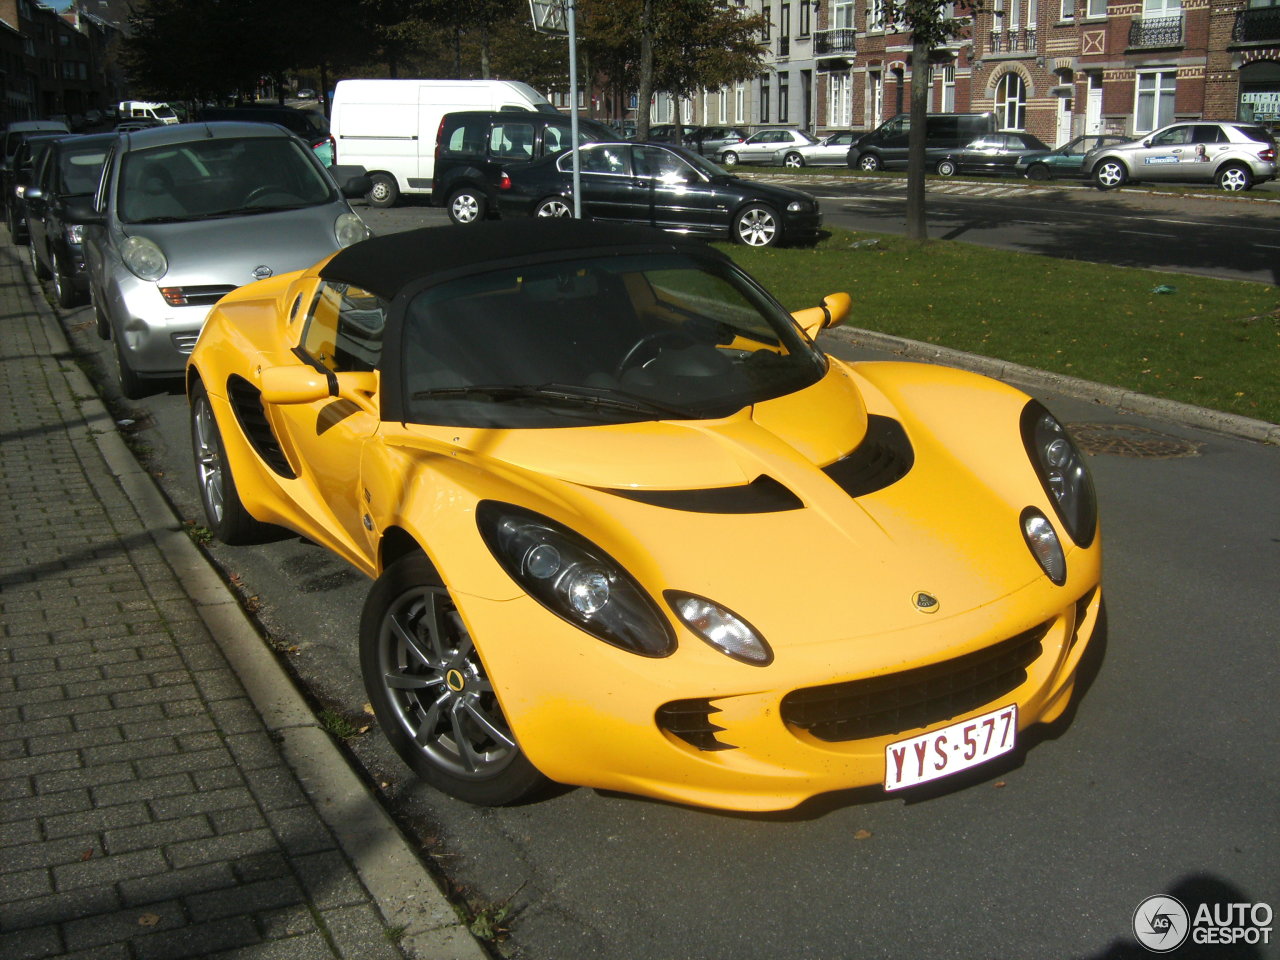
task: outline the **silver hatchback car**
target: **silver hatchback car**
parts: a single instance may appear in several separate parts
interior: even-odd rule
[[[1276,177],[1277,144],[1269,132],[1259,124],[1219,121],[1184,121],[1165,126],[1139,141],[1106,145],[1090,151],[1082,161],[1082,168],[1100,189],[1112,189],[1132,181],[1198,182],[1213,183],[1227,191],[1241,191]]]
[[[371,234],[345,199],[368,192],[369,182],[362,168],[324,168],[305,144],[284,129],[270,124],[229,122],[170,125],[120,135],[109,150],[95,197],[77,219],[84,224],[86,269],[100,336],[113,341],[122,393],[132,399],[147,393],[147,381],[180,375],[212,304],[238,286],[305,267]]]

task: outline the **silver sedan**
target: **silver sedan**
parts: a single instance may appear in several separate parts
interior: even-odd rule
[[[741,163],[776,164],[781,154],[790,149],[817,143],[816,138],[806,132],[795,129],[768,129],[759,131],[742,142],[727,146],[720,155],[720,162],[726,166],[733,166]]]

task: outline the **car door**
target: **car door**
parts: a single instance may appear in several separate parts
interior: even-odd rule
[[[649,202],[646,193],[633,182],[630,148],[630,144],[616,143],[591,144],[579,150],[581,191],[583,214],[594,219],[627,222],[646,222],[649,216]],[[558,168],[564,175],[572,175],[572,154],[565,154],[558,162]]]
[[[53,175],[57,172],[56,150],[51,146],[43,150],[37,158],[32,178],[27,200],[28,237],[33,256],[46,266],[52,266],[52,249],[48,234],[46,220],[56,179]]]
[[[758,132],[750,137],[741,144],[734,148],[743,162],[761,162],[772,157],[781,144],[781,131],[766,130]]]
[[[1130,175],[1136,180],[1167,180],[1180,179],[1186,166],[1196,162],[1195,150],[1192,140],[1192,123],[1175,124],[1159,131],[1134,152],[1134,167]]]
[[[992,173],[998,165],[1000,155],[1006,148],[1007,138],[1001,134],[987,134],[972,141],[959,152],[959,166],[964,169],[979,173]]]
[[[312,296],[298,346],[299,362],[309,364],[338,386],[338,394],[310,403],[269,404],[268,415],[297,476],[288,489],[300,508],[300,517],[317,518],[307,534],[343,555],[367,558],[370,548],[361,483],[361,464],[365,445],[376,432],[380,421],[377,410],[375,368],[380,357],[387,304],[372,294],[348,284],[321,281]]]
[[[631,148],[635,187],[647,196],[648,215],[647,221],[660,228],[688,230],[700,233],[721,232],[727,225],[727,208],[722,203],[717,207],[716,191],[693,167],[675,152],[651,145],[638,145]]]
[[[854,137],[853,132],[848,131],[833,134],[824,139],[820,145],[811,147],[808,153],[813,162],[825,165],[845,165],[849,149],[852,144]]]

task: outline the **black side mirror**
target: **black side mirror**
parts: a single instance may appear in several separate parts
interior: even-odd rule
[[[92,226],[98,226],[105,225],[107,220],[106,215],[96,210],[91,199],[78,198],[67,201],[65,212],[65,219],[69,222]]]
[[[361,197],[369,193],[372,189],[372,182],[368,175],[365,167],[358,165],[334,165],[329,167],[329,171],[344,197],[349,199]]]

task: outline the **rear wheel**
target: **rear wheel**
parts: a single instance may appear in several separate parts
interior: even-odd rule
[[[533,212],[534,217],[572,217],[574,212],[568,200],[560,197],[552,197],[543,200],[536,205]]]
[[[804,159],[799,153],[791,152],[786,155],[784,159],[784,164],[788,167],[799,168],[805,165]]]
[[[957,172],[957,165],[952,159],[943,159],[938,162],[936,166],[936,171],[939,176],[948,177],[954,176]]]
[[[1104,159],[1094,169],[1094,181],[1099,188],[1105,190],[1114,189],[1123,185],[1128,179],[1127,171],[1121,162],[1113,159]]]
[[[487,198],[482,192],[470,187],[463,187],[455,190],[449,197],[447,208],[450,219],[456,224],[465,225],[477,222],[485,218],[487,210]]]
[[[1234,192],[1248,190],[1253,186],[1253,178],[1250,169],[1242,164],[1229,164],[1217,172],[1216,181],[1221,189]]]
[[[371,188],[367,196],[367,201],[372,207],[384,208],[394,206],[399,200],[400,192],[395,178],[385,173],[370,174]]]
[[[874,154],[865,154],[858,159],[858,166],[861,170],[869,172],[875,172],[882,169],[882,164],[879,157]]]
[[[209,529],[222,542],[233,545],[255,542],[261,539],[268,526],[250,516],[240,499],[226,456],[224,445],[206,389],[198,380],[192,387],[190,416],[192,445],[199,491]]]
[[[492,806],[512,803],[527,797],[546,781],[524,755],[505,718],[481,657],[449,594],[429,562],[421,554],[410,554],[390,565],[376,581],[364,605],[360,627],[360,658],[365,687],[381,729],[401,757],[419,776],[443,792],[469,803]]]

